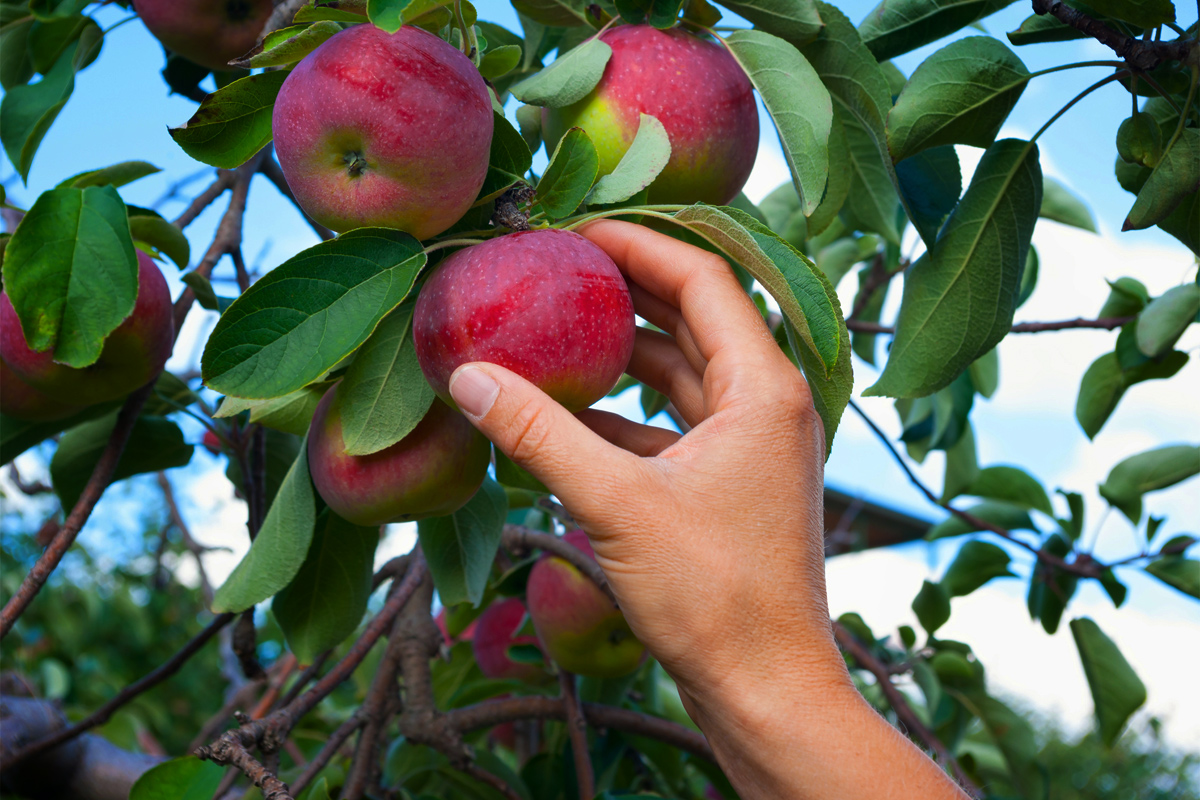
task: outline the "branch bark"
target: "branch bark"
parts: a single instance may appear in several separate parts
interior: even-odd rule
[[[615,595],[603,571],[597,562],[562,538],[557,536],[518,525],[505,524],[502,535],[502,543],[509,549],[524,551],[535,548],[551,553],[566,560],[590,578],[613,603],[617,603]]]
[[[1032,0],[1032,8],[1037,15],[1049,14],[1065,24],[1082,32],[1110,48],[1131,67],[1143,71],[1152,70],[1164,61],[1173,60],[1185,61],[1196,46],[1196,39],[1182,37],[1170,42],[1143,40],[1120,33],[1102,22],[1057,0]]]
[[[561,690],[561,700],[564,710],[568,734],[573,753],[576,776],[580,800],[592,800],[595,793],[595,779],[588,746],[587,726],[576,690],[576,679],[574,674],[560,668],[558,674]]]
[[[1130,321],[1135,317],[1108,317],[1093,319],[1078,318],[1059,321],[1018,323],[1012,326],[1009,333],[1036,333],[1075,329],[1091,329],[1112,330],[1118,328]],[[846,320],[847,327],[850,331],[879,334],[895,334],[895,327],[878,323],[850,318]]]

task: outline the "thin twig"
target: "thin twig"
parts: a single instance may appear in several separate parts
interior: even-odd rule
[[[360,735],[355,755],[341,793],[341,800],[360,800],[379,770],[379,753],[390,717],[399,709],[397,685],[402,647],[402,627],[404,619],[403,611],[393,625],[387,646],[360,710],[365,714],[365,724]]]
[[[513,524],[506,524],[503,529],[502,540],[505,547],[516,550],[540,549],[566,560],[590,578],[611,601],[616,604],[616,597],[602,569],[596,561],[561,537],[552,534]]]
[[[171,223],[181,229],[186,228],[210,205],[227,189],[233,185],[235,173],[233,170],[218,170],[217,177],[208,187],[193,199],[186,209]]]
[[[561,702],[564,708],[567,730],[573,753],[576,776],[580,800],[592,800],[595,793],[595,779],[588,746],[587,726],[576,690],[576,680],[574,674],[559,668],[559,680],[561,691]]]
[[[1078,30],[1107,46],[1132,67],[1144,71],[1152,70],[1164,61],[1171,60],[1185,61],[1196,44],[1196,38],[1180,38],[1170,42],[1142,40],[1118,32],[1102,22],[1058,0],[1033,0],[1032,7],[1037,15],[1049,14],[1065,24]]]
[[[202,545],[194,539],[180,511],[174,494],[172,485],[164,472],[159,471],[156,476],[158,484],[163,494],[171,524],[179,531],[183,545],[192,555],[196,564],[201,591],[207,606],[211,606],[214,594],[214,589],[206,571],[202,556],[206,552],[228,548],[212,548]]]
[[[1011,326],[1010,333],[1036,333],[1076,329],[1090,329],[1113,330],[1131,321],[1135,317],[1108,317],[1106,318],[1091,319],[1079,318],[1059,321],[1018,323]],[[847,327],[850,331],[878,334],[895,334],[895,327],[873,322],[851,318],[846,320]]]
[[[361,708],[335,730],[326,741],[321,749],[305,767],[298,777],[292,782],[291,787],[296,794],[301,793],[324,767],[329,763],[341,747],[366,721],[366,715]]]

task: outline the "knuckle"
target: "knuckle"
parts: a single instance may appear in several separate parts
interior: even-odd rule
[[[543,448],[549,434],[549,428],[546,410],[538,404],[526,403],[514,416],[511,423],[510,444],[510,457],[519,464],[523,464],[535,458]]]

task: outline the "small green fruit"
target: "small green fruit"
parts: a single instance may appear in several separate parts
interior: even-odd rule
[[[1119,128],[1116,140],[1117,151],[1121,159],[1129,163],[1152,167],[1157,164],[1162,155],[1163,139],[1161,129],[1153,116],[1140,111],[1124,121]]]

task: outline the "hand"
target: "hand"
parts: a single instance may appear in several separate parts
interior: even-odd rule
[[[629,279],[636,313],[670,335],[639,328],[628,374],[668,396],[692,429],[685,435],[636,423],[598,409],[572,415],[527,381],[500,366],[481,363],[463,365],[452,376],[449,389],[461,409],[495,445],[545,483],[588,534],[632,630],[677,681],[690,714],[708,734],[724,768],[744,796],[796,796],[794,782],[758,762],[784,744],[784,761],[801,756],[796,737],[820,732],[805,716],[845,715],[845,708],[866,708],[853,687],[830,630],[823,575],[823,430],[804,378],[779,349],[761,316],[722,258],[641,226],[601,220],[580,231],[611,256]]]

